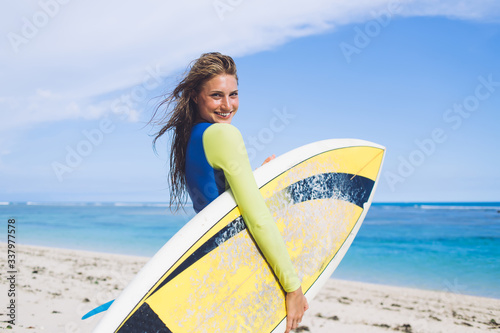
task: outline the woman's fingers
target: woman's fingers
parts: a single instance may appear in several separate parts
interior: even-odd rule
[[[285,301],[286,301],[287,316],[287,325],[285,333],[289,333],[293,329],[297,328],[301,321],[305,312],[309,307],[306,297],[303,295],[301,287],[293,292],[287,293]]]
[[[273,155],[267,158],[262,164],[263,165],[267,163],[275,158],[275,154],[273,154]]]

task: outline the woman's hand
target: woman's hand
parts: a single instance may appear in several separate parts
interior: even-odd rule
[[[262,164],[263,165],[269,162],[274,159],[276,159],[274,158],[276,157],[274,153],[273,155],[267,158]]]
[[[295,291],[287,293],[285,301],[286,301],[287,319],[287,324],[285,333],[289,333],[292,329],[296,329],[301,321],[303,316],[305,312],[309,307],[307,300],[302,291],[301,287]]]

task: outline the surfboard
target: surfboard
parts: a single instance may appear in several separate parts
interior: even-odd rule
[[[163,246],[127,286],[98,323],[93,332],[145,333],[154,332],[274,332],[284,332],[286,325],[285,293],[247,229],[229,189],[199,213]],[[309,301],[315,296],[339,264],[356,235],[371,204],[383,163],[385,148],[370,142],[353,139],[335,139],[322,141],[300,147],[274,159],[254,172],[255,179],[282,235],[295,268],[301,280],[304,293]]]

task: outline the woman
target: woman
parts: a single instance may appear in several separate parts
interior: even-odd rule
[[[156,136],[154,142],[169,130],[173,132],[172,138],[170,160],[171,204],[179,208],[186,197],[186,190],[192,200],[194,209],[197,213],[226,190],[226,181],[231,189],[249,231],[274,271],[286,293],[287,323],[286,333],[297,327],[309,306],[300,286],[300,280],[295,272],[281,235],[257,187],[240,132],[230,124],[238,109],[238,78],[233,58],[217,53],[205,53],[193,63],[187,75],[157,108],[165,107],[166,114],[155,122],[163,126]],[[172,110],[167,112],[172,104]]]

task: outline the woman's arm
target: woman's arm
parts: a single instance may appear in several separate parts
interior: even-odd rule
[[[256,184],[241,134],[236,127],[228,124],[213,124],[203,133],[203,143],[207,159],[211,166],[217,169],[222,169],[231,189],[249,231],[255,239],[259,248],[272,268],[284,290],[288,293],[300,289],[301,283],[295,271],[279,230]]]
[[[301,288],[301,283],[294,269],[281,234],[256,184],[241,134],[234,126],[227,124],[213,124],[203,133],[203,143],[207,159],[211,166],[217,169],[222,169],[231,189],[247,227],[254,238],[258,246],[278,278],[281,285],[286,292],[285,302],[287,314],[287,323],[285,333],[289,333],[293,329],[297,328],[309,306]]]

